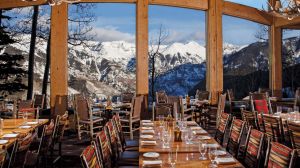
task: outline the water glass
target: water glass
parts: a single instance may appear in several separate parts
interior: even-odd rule
[[[207,158],[206,159],[205,155],[207,151],[207,147],[205,143],[200,141],[199,146],[199,151],[200,155],[199,160],[206,160]]]
[[[176,166],[177,158],[177,154],[174,152],[170,151],[168,157],[169,155],[168,160],[168,161],[171,166],[171,168],[175,168]]]
[[[169,133],[163,132],[162,139],[163,139],[163,143],[162,148],[167,149],[171,148],[170,147],[170,145],[171,135]]]
[[[188,129],[185,135],[186,144],[193,144],[192,141],[194,137],[193,131],[190,129]]]
[[[27,122],[28,117],[27,112],[23,112],[23,119]]]
[[[281,106],[277,106],[277,112],[279,116],[282,112],[282,107]]]
[[[159,115],[158,118],[160,126],[163,126],[164,122],[164,116],[163,115]]]
[[[215,154],[216,148],[212,147],[210,147],[208,153],[209,158],[211,162],[212,163],[208,166],[211,168],[216,168],[217,167],[216,160],[215,161],[216,157],[216,152]]]
[[[299,112],[299,107],[298,106],[294,106],[294,112],[297,113]]]

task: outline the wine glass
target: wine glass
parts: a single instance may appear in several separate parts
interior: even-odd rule
[[[199,146],[199,151],[200,155],[199,160],[206,160],[207,158],[206,159],[205,155],[207,151],[207,147],[205,143],[205,142],[200,141]]]
[[[173,153],[172,150],[169,152],[169,158],[168,159],[169,163],[171,166],[171,168],[175,168],[176,167],[177,157],[177,156],[174,151]]]
[[[162,141],[163,139],[163,144],[162,148],[166,149],[170,148],[170,144],[171,136],[168,132],[164,131],[163,130]]]
[[[192,141],[194,137],[193,130],[192,129],[188,129],[185,136],[186,142],[186,144],[193,144]]]
[[[208,166],[212,168],[216,168],[217,167],[216,162],[215,158],[216,160],[216,151],[214,147],[210,147],[208,153],[209,158],[211,162],[212,163]]]
[[[164,116],[163,115],[159,115],[158,117],[160,126],[162,127],[164,123]]]

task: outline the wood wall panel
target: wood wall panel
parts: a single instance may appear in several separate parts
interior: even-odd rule
[[[64,3],[64,4],[57,6],[52,7],[51,14],[51,47],[50,54],[51,58],[50,71],[50,98],[51,96],[50,102],[52,111],[53,113],[53,108],[55,103],[55,99],[56,95],[68,95],[68,5]]]

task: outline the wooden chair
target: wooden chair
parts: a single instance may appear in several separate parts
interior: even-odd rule
[[[127,93],[122,93],[121,95],[121,99],[122,103],[131,103],[132,99],[134,96],[134,94],[133,93],[125,92]]]
[[[224,113],[226,98],[226,93],[224,94],[222,94],[219,96],[218,105],[217,107],[210,107],[208,111],[205,114],[206,117],[205,122],[205,127],[208,128],[211,126],[212,127],[218,127],[219,122],[221,114],[222,114],[223,111]]]
[[[7,151],[4,149],[0,149],[0,168],[3,168],[6,162],[7,155]]]
[[[293,122],[287,122],[288,133],[291,141],[292,147],[294,149],[300,150],[300,126],[298,122],[298,124]]]
[[[298,88],[295,93],[295,97],[294,106],[296,106],[300,107],[300,88]]]
[[[199,124],[204,125],[205,119],[205,112],[207,112],[209,103],[210,98],[211,100],[211,96],[210,92],[206,91],[201,91],[197,89],[196,91],[195,100],[196,98],[195,106],[196,104],[196,109],[194,113],[195,115],[195,119]],[[206,101],[208,102],[205,102]]]
[[[26,137],[22,137],[17,140],[16,141],[13,147],[12,152],[9,163],[8,167],[23,167],[26,161],[26,155],[29,149],[30,145],[35,137],[38,135],[30,133],[26,135],[24,136]]]
[[[218,127],[217,128],[215,135],[215,140],[220,144],[223,146],[223,144],[225,137],[226,134],[225,134],[227,127],[229,121],[230,115],[226,113],[222,113],[220,118],[220,122]]]
[[[264,130],[266,135],[270,138],[271,138],[271,140],[275,142],[284,143],[284,135],[282,122],[281,118],[266,115],[262,115],[263,121],[263,130]]]
[[[52,117],[52,118],[56,118],[57,115],[63,116],[64,115],[67,110],[68,112],[68,95],[57,95],[55,98],[54,113]]]
[[[196,92],[195,98],[200,101],[209,100],[210,100],[211,95],[210,92],[206,91],[201,91],[197,89]]]
[[[114,118],[112,118],[115,125],[116,126],[120,141],[121,141],[121,143],[123,151],[137,151],[139,146],[139,141],[137,140],[126,140],[123,132],[121,123],[120,119],[119,114],[117,114],[112,117]]]
[[[133,133],[136,131],[139,131],[139,127],[140,117],[142,105],[144,97],[143,96],[140,96],[133,98],[132,103],[131,112],[128,114],[123,118],[121,118],[122,127],[126,129],[128,129],[128,131],[124,131],[125,134],[129,134],[132,141],[133,137]],[[138,127],[136,127],[137,125]]]
[[[241,120],[237,119],[234,116],[232,122],[232,123],[229,134],[228,142],[226,147],[227,151],[235,157],[238,156],[239,149],[244,128],[245,124],[245,122]]]
[[[245,110],[242,108],[241,107],[242,119],[244,122],[245,120],[246,126],[245,124],[247,130],[248,129],[250,128],[250,126],[254,129],[260,130],[258,122],[258,116],[256,111],[253,112]]]
[[[34,96],[34,100],[33,104],[34,108],[44,109],[44,105],[45,95],[44,94],[40,95],[36,94]]]
[[[269,138],[268,144],[268,148],[266,154],[265,167],[287,168],[294,168],[295,166],[296,161],[297,157],[297,153],[296,150],[293,150],[286,146],[277,142],[271,142]]]
[[[34,119],[36,116],[36,107],[35,109],[33,105],[34,105],[32,100],[20,100],[18,103],[18,107],[17,116],[15,117],[19,118],[23,118],[25,113],[27,116],[27,118]]]
[[[228,89],[227,91],[227,95],[230,109],[230,114],[232,114],[232,115],[237,117],[241,117],[240,113],[239,113],[241,108],[245,108],[247,107],[247,103],[245,101],[237,100],[235,98],[234,93],[232,89]]]
[[[173,108],[172,106],[164,104],[160,104],[158,105],[154,104],[154,110],[155,108],[154,113],[154,119],[157,120],[158,118],[158,116],[163,115],[165,117],[167,117],[170,112],[171,112],[172,115]]]
[[[100,158],[98,150],[94,141],[92,141],[90,145],[84,149],[81,155],[80,156],[82,164],[84,168],[104,168],[103,164]]]
[[[160,91],[156,92],[156,102],[157,106],[159,104],[166,104],[168,100],[167,99],[168,97],[165,91]]]
[[[97,133],[96,140],[96,144],[100,150],[99,151],[100,154],[99,155],[102,161],[103,165],[104,168],[112,168],[112,152],[109,141],[107,133],[107,131],[103,130],[98,134]]]
[[[188,120],[192,120],[193,118],[193,113],[192,109],[187,107],[187,105],[184,105],[182,98],[181,96],[179,100],[180,111],[182,119],[186,121]]]
[[[264,133],[252,128],[252,126],[250,126],[248,130],[247,136],[245,141],[245,150],[243,154],[242,155],[242,163],[247,167],[259,167],[261,164],[262,158],[262,154],[264,139]]]
[[[265,114],[272,114],[272,108],[268,93],[268,92],[264,93],[250,93],[251,108],[253,112],[256,111],[260,114],[262,113]]]
[[[266,94],[267,92],[268,95],[272,95],[272,90],[267,88],[261,88],[261,86],[258,90],[258,93]]]
[[[75,110],[77,122],[78,138],[81,139],[81,134],[83,133],[87,133],[89,134],[91,139],[93,139],[94,135],[98,133],[103,127],[103,121],[104,119],[100,116],[95,116],[92,111],[90,105],[86,99],[82,98],[77,98],[76,103],[76,108]]]

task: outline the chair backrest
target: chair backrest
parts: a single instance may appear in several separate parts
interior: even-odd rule
[[[53,136],[52,137],[55,127],[55,123],[53,119],[52,119],[50,123],[49,124],[44,126],[43,129],[43,130],[39,146],[38,150],[38,154],[45,155],[46,155],[50,146],[51,145]]]
[[[245,147],[244,162],[247,167],[259,167],[262,155],[263,144],[264,140],[264,133],[252,128],[250,125],[248,132],[245,144]]]
[[[125,92],[127,93],[122,93],[121,95],[121,99],[122,103],[131,103],[133,96],[134,98],[134,93],[133,93]]]
[[[269,139],[267,154],[266,153],[265,167],[285,168],[290,168],[294,167],[295,162],[296,154],[295,150],[293,150],[286,146],[277,142],[270,142],[270,140]]]
[[[167,103],[168,99],[167,101],[167,97],[168,97],[165,91],[160,91],[156,92],[156,104],[163,103]]]
[[[231,101],[235,100],[234,93],[232,89],[228,89],[227,92],[227,94],[229,102],[233,102]]]
[[[210,100],[210,92],[206,91],[201,91],[197,89],[195,97],[197,97],[199,101],[208,100]]]
[[[123,151],[125,149],[126,143],[125,137],[123,132],[122,127],[121,121],[119,115],[120,114],[117,114],[113,116],[112,119],[114,123],[116,129],[119,136],[119,140],[120,140],[122,147]]]
[[[0,168],[3,168],[4,165],[6,160],[7,152],[5,149],[0,149]]]
[[[68,109],[68,96],[66,95],[57,95],[55,98],[54,114],[54,118],[55,117],[58,115],[64,115],[65,111],[69,110]]]
[[[94,141],[92,141],[90,145],[84,149],[80,157],[84,168],[103,168],[103,165],[98,154],[100,154],[99,153]]]
[[[107,122],[104,129],[105,129],[106,132],[107,130],[107,134],[109,138],[108,138],[110,143],[113,157],[113,160],[116,161],[119,156],[119,153],[123,151],[122,145],[120,140],[116,129],[114,124],[112,120],[111,120]]]
[[[268,114],[272,114],[271,102],[270,101],[268,92],[264,93],[250,93],[250,98],[252,111],[256,111],[260,114],[261,113]]]
[[[161,104],[157,105],[156,103],[155,110],[155,115],[156,119],[159,115],[163,115],[164,117],[168,117],[167,116],[169,113],[169,111],[172,111],[172,107],[166,104]]]
[[[252,128],[260,130],[258,122],[258,116],[256,111],[253,112],[245,110],[242,108],[241,107],[242,118],[243,122],[244,120],[246,124],[246,128],[249,128],[251,126]]]
[[[272,94],[272,90],[267,88],[261,88],[261,86],[258,90],[258,93],[263,93],[264,94],[268,93],[268,95],[271,95]]]
[[[18,103],[18,108],[19,110],[28,108],[32,108],[33,106],[33,101],[31,100],[20,100]]]
[[[225,136],[225,132],[229,121],[230,115],[226,113],[223,112],[221,115],[219,125],[216,131],[215,138],[218,143],[222,145],[223,145],[224,138]]]
[[[102,130],[96,137],[96,143],[98,146],[100,150],[100,154],[103,165],[106,168],[111,168],[112,166],[112,159],[111,161],[112,153],[111,148],[108,137],[107,132],[104,130]]]
[[[168,104],[174,108],[171,110],[173,113],[172,115],[175,117],[177,113],[180,113],[181,107],[180,109],[181,105],[180,100],[181,98],[178,96],[168,96]]]
[[[226,92],[225,94],[221,94],[219,97],[218,103],[217,116],[217,127],[218,127],[221,114],[224,112],[226,100]]]
[[[67,125],[68,117],[68,112],[66,111],[64,115],[60,116],[61,115],[57,115],[55,122],[55,126],[52,137],[52,145],[56,144],[57,143],[61,143],[62,139],[63,138],[65,129]]]
[[[45,95],[44,94],[40,95],[36,94],[34,96],[34,108],[38,108],[39,107],[41,109],[45,108],[44,107],[44,103]]]
[[[283,131],[282,121],[281,118],[266,115],[262,115],[263,119],[263,124],[265,132],[265,133],[272,141],[277,142],[284,142],[284,138]]]
[[[86,99],[78,98],[76,100],[76,109],[75,109],[77,116],[78,119],[81,120],[86,121],[90,119],[90,111],[89,107],[88,102]]]
[[[296,106],[300,107],[300,88],[298,88],[295,93],[295,99],[294,106]]]
[[[133,101],[132,116],[133,118],[137,118],[139,119],[141,114],[142,106],[144,100],[144,96],[138,96],[136,97],[135,97]]]
[[[237,119],[234,117],[233,116],[232,124],[230,130],[228,143],[226,149],[227,147],[228,152],[235,156],[237,156],[241,140],[241,136],[242,137],[245,124],[245,122],[241,120]]]
[[[300,125],[299,123],[291,122],[288,121],[287,124],[290,138],[292,146],[293,149],[297,149],[300,150]]]

